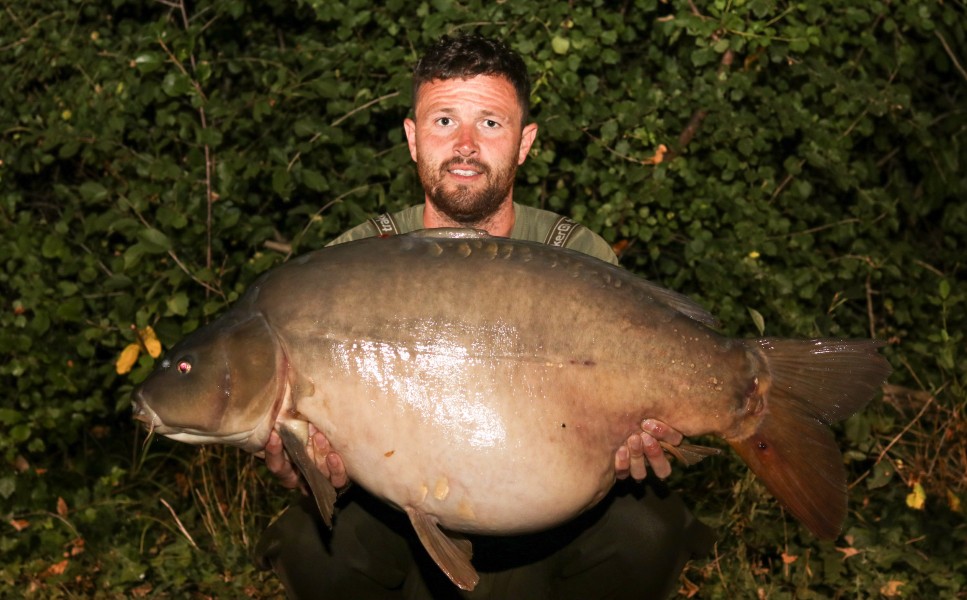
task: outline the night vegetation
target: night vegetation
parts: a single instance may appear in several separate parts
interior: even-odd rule
[[[961,503],[967,493],[967,286],[964,281],[967,231],[967,13],[963,0],[858,2],[762,0],[579,2],[240,0],[45,0],[5,3],[0,13],[0,418],[0,597],[281,597],[278,581],[254,567],[249,553],[268,520],[295,497],[270,477],[258,459],[226,448],[200,449],[146,437],[130,419],[130,391],[154,365],[159,342],[162,350],[230,304],[258,274],[295,254],[316,248],[365,218],[423,200],[400,126],[410,106],[409,70],[422,49],[444,33],[473,29],[504,37],[524,55],[533,73],[538,140],[519,177],[515,199],[570,215],[603,235],[620,253],[623,266],[702,302],[732,335],[876,337],[895,370],[881,397],[837,429],[851,478],[850,511],[842,537],[820,543],[786,515],[734,456],[675,470],[670,482],[721,535],[714,557],[689,565],[680,594],[699,598],[967,598],[967,527]]]

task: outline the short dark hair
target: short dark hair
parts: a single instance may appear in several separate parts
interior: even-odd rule
[[[526,124],[529,118],[530,80],[525,63],[519,54],[501,41],[485,37],[474,32],[453,37],[444,36],[429,48],[413,69],[413,101],[415,105],[418,90],[424,84],[435,80],[466,79],[481,75],[500,76],[505,77],[514,87],[522,112],[522,124]]]

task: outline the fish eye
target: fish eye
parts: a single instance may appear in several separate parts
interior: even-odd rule
[[[192,366],[191,362],[186,359],[183,359],[178,362],[177,367],[177,371],[181,374],[188,374],[191,370]]]

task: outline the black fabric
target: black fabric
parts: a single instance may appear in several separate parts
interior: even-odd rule
[[[458,590],[431,560],[418,541],[405,514],[382,503],[358,487],[340,499],[332,531],[325,529],[311,500],[292,506],[266,530],[256,549],[260,566],[276,570],[292,599],[362,600],[369,599],[495,599],[513,598],[573,600],[634,598],[640,600],[668,598],[677,588],[678,577],[687,560],[709,554],[715,539],[714,532],[693,517],[677,494],[670,493],[661,482],[649,480],[644,484],[622,481],[602,503],[572,521],[548,531],[513,537],[468,536],[474,545],[473,562],[482,579],[473,593]]]

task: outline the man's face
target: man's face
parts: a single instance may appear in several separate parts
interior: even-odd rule
[[[511,201],[516,168],[524,162],[536,135],[537,124],[521,125],[522,111],[511,83],[503,77],[489,76],[476,76],[469,79],[436,80],[420,86],[415,101],[415,119],[406,119],[404,125],[412,158],[417,164],[419,176],[429,201],[437,210],[456,222],[465,225],[476,225],[488,218],[506,201]]]

